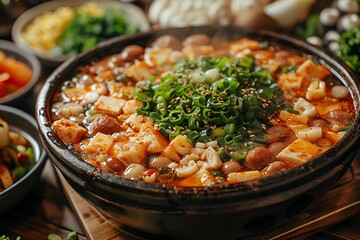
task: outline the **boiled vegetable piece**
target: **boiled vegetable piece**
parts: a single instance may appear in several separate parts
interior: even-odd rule
[[[315,145],[301,138],[299,138],[293,142],[280,152],[277,156],[280,160],[284,161],[289,162],[295,165],[299,165],[303,164],[307,161],[308,161],[322,152],[323,150]]]

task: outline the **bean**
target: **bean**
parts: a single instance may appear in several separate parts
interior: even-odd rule
[[[129,179],[135,179],[140,178],[143,174],[143,173],[146,169],[143,165],[136,163],[132,163],[126,168],[123,174],[123,177]]]
[[[183,42],[183,44],[185,47],[189,45],[211,45],[211,40],[207,35],[203,34],[195,34],[186,38]]]
[[[242,167],[241,166],[239,162],[233,161],[229,161],[225,162],[222,166],[221,169],[224,174],[228,174],[233,172],[237,172],[241,170]]]
[[[333,88],[332,86],[331,93],[332,97],[340,99],[343,98],[347,97],[349,93],[348,89],[344,86],[334,86]]]
[[[121,173],[126,169],[126,164],[122,161],[119,159],[115,157],[110,157],[106,159],[106,166],[114,172]]]
[[[267,131],[267,133],[278,137],[281,140],[279,141],[287,142],[291,142],[295,140],[296,138],[296,136],[293,130],[285,126],[279,125],[278,125],[270,127]]]
[[[161,156],[153,156],[155,157],[151,157],[149,161],[149,167],[154,169],[159,170],[159,169],[167,167],[172,161],[169,158]]]
[[[328,122],[323,119],[318,118],[316,119],[315,119],[310,122],[310,126],[318,126],[322,128],[323,129],[328,128],[330,126]]]
[[[245,162],[248,167],[252,169],[256,169],[258,170],[262,169],[268,165],[273,159],[273,155],[270,151],[270,150],[264,147],[257,147],[249,151],[246,157]]]
[[[91,122],[89,129],[90,134],[94,135],[99,132],[106,134],[112,134],[119,131],[121,128],[121,123],[115,118],[105,115],[100,115]]]
[[[266,142],[271,144],[272,143],[281,141],[281,140],[278,136],[271,134],[266,134],[265,133],[264,138],[266,141]]]
[[[108,63],[107,63],[110,68],[120,67],[124,66],[125,62],[126,62],[121,54],[118,54],[113,56],[109,59]]]
[[[144,48],[138,45],[130,45],[126,47],[122,50],[122,57],[127,60],[132,61],[132,60],[140,58],[140,57],[144,52]]]
[[[286,145],[289,145],[284,142],[273,142],[275,143],[271,143],[268,147],[268,148],[274,157],[279,153],[286,147],[288,146]]]
[[[154,46],[152,47],[165,48],[171,48],[175,50],[181,50],[182,48],[183,47],[181,42],[175,37],[171,35],[164,35],[160,37],[152,44]]]
[[[286,170],[286,164],[280,161],[274,161],[266,166],[261,172],[262,174],[266,176],[271,175],[278,172],[285,170]]]
[[[334,110],[328,114],[328,116],[327,120],[332,123],[347,123],[345,122],[351,119],[351,115],[350,113],[343,110]]]
[[[86,74],[82,76],[81,75],[80,81],[84,87],[86,87],[90,86],[95,83],[95,82],[92,76],[87,74]]]

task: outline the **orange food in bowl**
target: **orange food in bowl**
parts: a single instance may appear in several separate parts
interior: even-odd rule
[[[18,60],[12,58],[8,56],[2,52],[0,52],[0,98],[5,96],[16,91],[25,85],[29,82],[31,78],[33,73],[30,67],[24,63]]]

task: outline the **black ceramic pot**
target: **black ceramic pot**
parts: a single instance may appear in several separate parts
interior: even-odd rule
[[[260,30],[231,27],[194,27],[159,31],[118,38],[99,45],[96,49],[69,60],[56,69],[47,80],[42,89],[37,101],[36,114],[43,143],[46,150],[51,160],[60,170],[68,181],[79,194],[97,208],[125,225],[154,234],[165,235],[180,239],[229,239],[239,237],[245,237],[263,232],[284,223],[302,212],[329,190],[349,166],[352,160],[352,153],[358,140],[359,130],[359,117],[357,117],[347,133],[335,146],[315,159],[305,164],[278,174],[251,181],[228,186],[218,187],[187,188],[155,185],[123,179],[110,173],[100,171],[73,155],[50,128],[51,100],[63,81],[70,79],[76,72],[78,67],[88,64],[105,56],[118,52],[126,46],[132,44],[147,45],[157,37],[164,34],[172,34],[181,39],[191,34],[198,33],[204,33],[215,38],[235,39],[246,37],[267,42],[315,58],[330,69],[348,88],[354,100],[355,108],[359,109],[360,98],[359,91],[359,84],[354,74],[343,64],[331,55],[304,42],[281,34]]]

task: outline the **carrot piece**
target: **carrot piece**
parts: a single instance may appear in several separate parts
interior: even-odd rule
[[[7,58],[9,59],[4,63],[3,67],[5,71],[3,72],[7,72],[9,73],[11,77],[10,76],[9,82],[13,83],[18,86],[21,87],[25,85],[31,79],[32,75],[32,71],[25,63],[15,60]]]

